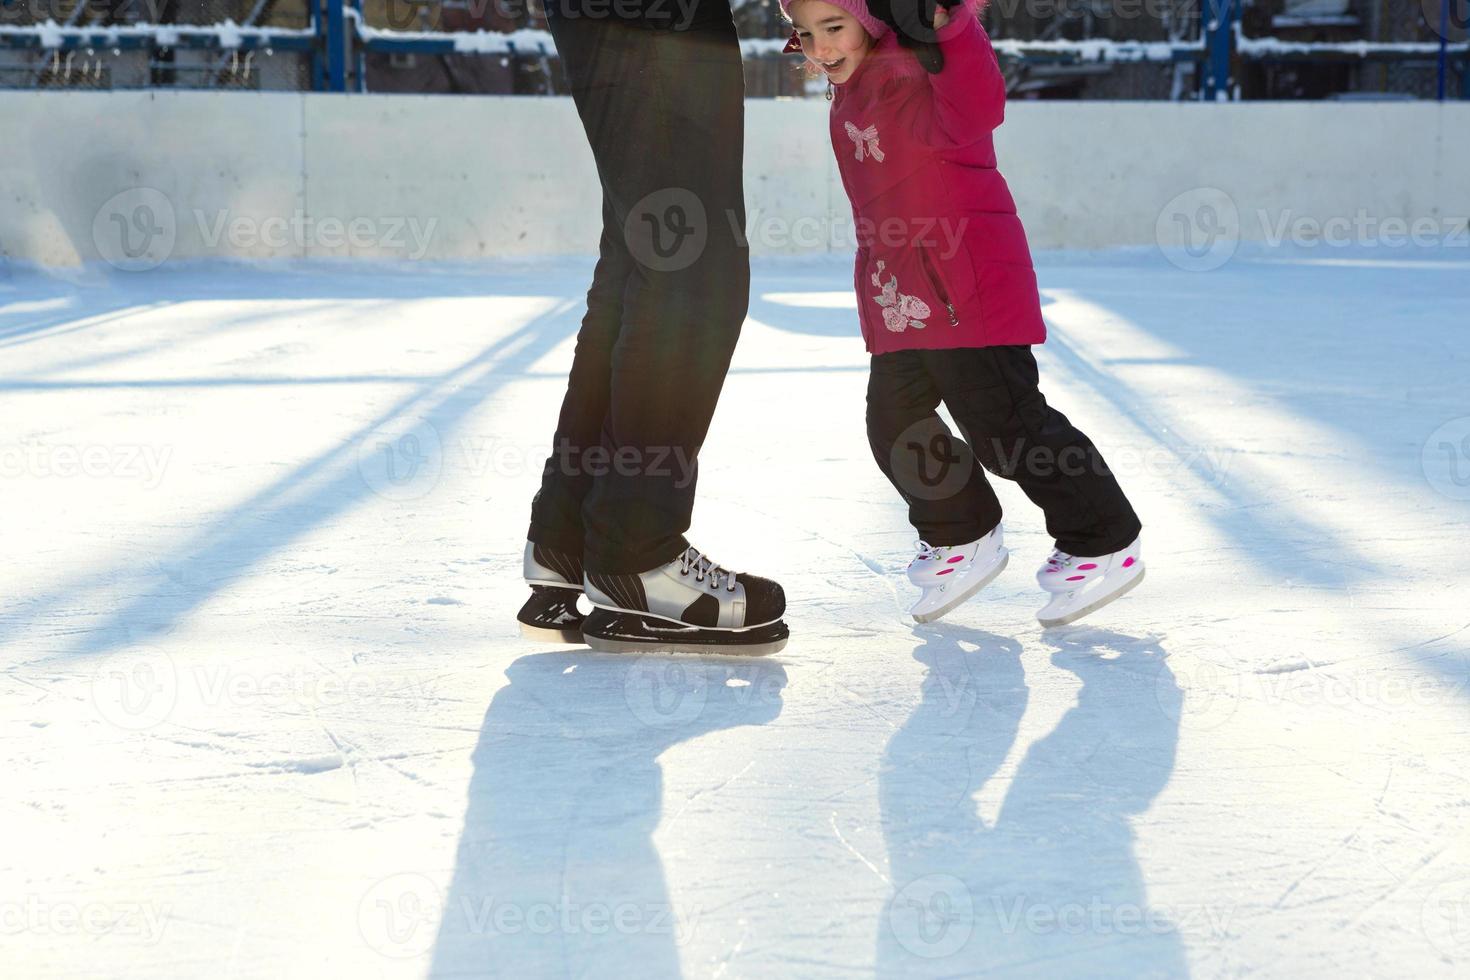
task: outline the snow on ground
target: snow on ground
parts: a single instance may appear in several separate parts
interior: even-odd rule
[[[591,259],[472,266],[205,265],[68,280],[0,269],[0,494],[5,562],[0,568],[0,936],[7,977],[850,976],[1448,976],[1470,972],[1470,615],[1466,595],[1470,440],[1464,251],[1242,251],[1220,270],[1191,274],[1148,252],[1043,255],[1039,272],[1053,337],[1040,354],[1045,391],[1103,447],[1144,519],[1149,576],[1142,589],[1081,625],[1042,633],[1032,571],[1049,549],[1039,515],[1010,484],[1001,486],[1014,562],[987,594],[931,628],[905,621],[910,529],[864,444],[864,369],[846,259],[758,263],[750,317],[703,460],[694,540],[728,562],[785,582],[793,642],[765,661],[615,657],[521,642],[514,627],[523,528],[571,355]]]

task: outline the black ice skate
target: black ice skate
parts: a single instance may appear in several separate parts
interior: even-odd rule
[[[575,644],[583,643],[582,630],[584,618],[577,608],[577,599],[581,595],[582,567],[581,559],[553,549],[527,542],[523,560],[524,577],[533,593],[517,615],[523,637],[539,641]]]
[[[611,652],[656,652],[721,653],[750,656],[772,654],[785,647],[790,631],[781,619],[785,609],[784,592],[779,584],[761,577],[728,571],[692,547],[670,562],[640,574],[585,574],[584,592],[595,608],[582,625],[582,634],[592,649]]]

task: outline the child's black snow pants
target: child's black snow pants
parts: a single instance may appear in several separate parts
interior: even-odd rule
[[[904,351],[872,356],[867,401],[867,431],[876,462],[909,506],[910,520],[921,538],[933,546],[958,545],[984,536],[1001,521],[1001,506],[983,471],[1017,482],[1029,499],[1044,511],[1047,530],[1062,550],[1078,556],[1097,556],[1124,548],[1140,533],[1141,523],[1098,449],[1062,413],[1049,406],[1038,388],[1037,366],[1029,345]],[[963,433],[964,440],[957,439],[935,411],[942,400]]]

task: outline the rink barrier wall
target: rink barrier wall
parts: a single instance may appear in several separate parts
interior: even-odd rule
[[[352,257],[450,259],[596,253],[600,227],[600,192],[574,107],[566,98],[178,92],[20,92],[0,101],[0,124],[8,149],[0,164],[0,257],[59,267],[98,261],[141,267],[167,260],[210,258]],[[1281,230],[1334,221],[1374,230],[1381,222],[1452,222],[1470,216],[1470,104],[1030,102],[1012,104],[996,137],[999,159],[1034,248],[1183,245],[1190,223],[1210,234],[1215,226],[1243,241],[1267,241]],[[828,142],[825,101],[749,101],[745,147],[748,224],[753,254],[849,253],[851,217]]]

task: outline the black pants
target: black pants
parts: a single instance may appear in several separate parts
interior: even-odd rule
[[[875,461],[909,505],[911,522],[922,539],[935,546],[962,544],[984,536],[1001,521],[1001,506],[983,471],[1015,481],[1045,515],[1047,530],[1061,550],[1079,556],[1096,556],[1122,549],[1140,533],[1140,522],[1097,448],[1061,413],[1047,404],[1039,389],[1036,362],[1029,346],[896,352],[872,357],[868,395],[867,426]],[[968,442],[956,439],[935,411],[942,400]]]
[[[582,556],[587,572],[639,573],[672,559],[687,546],[698,459],[747,309],[750,277],[742,183],[744,88],[741,58],[733,22],[686,31],[649,29],[609,19],[550,17],[550,26],[597,166],[603,197],[601,248],[553,445],[532,510],[529,540]]]

